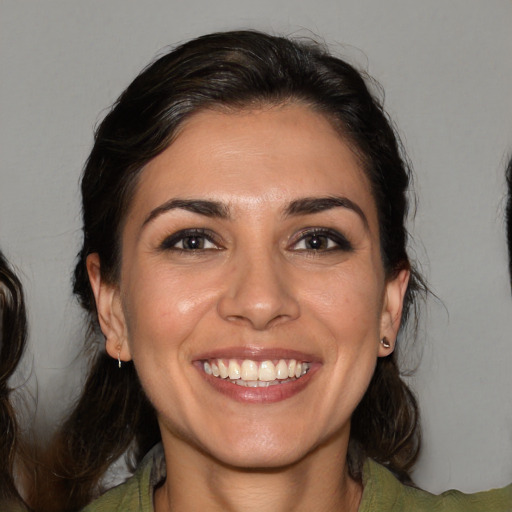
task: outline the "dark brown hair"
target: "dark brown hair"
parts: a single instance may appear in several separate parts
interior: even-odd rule
[[[20,361],[25,347],[27,334],[27,326],[25,306],[22,285],[1,252],[0,253],[0,357],[0,505],[13,502],[23,503],[15,484],[13,474],[15,461],[18,455],[19,441],[19,428],[11,397],[12,390],[9,386],[9,381]]]
[[[508,163],[506,171],[507,193],[506,211],[505,215],[506,223],[507,243],[508,251],[509,273],[509,277],[512,290],[512,156]]]
[[[102,280],[113,283],[118,279],[121,255],[120,238],[124,220],[144,165],[168,147],[187,118],[204,109],[230,110],[299,102],[324,115],[358,154],[370,183],[377,207],[384,268],[389,279],[403,269],[411,269],[412,275],[405,299],[403,322],[414,308],[416,293],[425,289],[422,281],[411,267],[406,250],[408,234],[404,226],[408,207],[407,193],[410,181],[410,172],[398,139],[379,101],[371,94],[363,75],[346,62],[331,55],[320,44],[289,39],[252,31],[241,31],[206,35],[177,47],[148,66],[124,91],[96,131],[94,146],[85,167],[81,185],[83,204],[83,246],[79,254],[74,276],[74,292],[90,317],[94,332],[101,338],[97,324],[95,304],[86,270],[86,257],[93,252],[100,255]],[[57,462],[54,472],[58,474],[62,494],[67,496],[60,509],[78,508],[87,503],[98,489],[98,482],[110,464],[128,450],[133,463],[137,464],[150,447],[161,440],[155,414],[144,393],[131,362],[119,370],[115,362],[100,349],[93,362],[83,391],[75,408],[62,426],[55,446]],[[369,456],[384,464],[405,480],[417,456],[419,445],[418,412],[414,397],[401,378],[394,354],[379,361],[368,391],[353,416],[349,458],[352,475],[359,476],[361,456]]]

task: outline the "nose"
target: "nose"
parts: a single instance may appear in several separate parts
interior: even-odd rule
[[[256,330],[265,330],[284,322],[298,318],[300,314],[299,304],[293,293],[289,275],[276,258],[269,254],[258,258],[244,257],[239,259],[235,264],[228,277],[228,287],[220,298],[218,304],[218,312],[225,320],[249,325]]]

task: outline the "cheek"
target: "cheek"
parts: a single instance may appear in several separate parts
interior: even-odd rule
[[[307,305],[307,309],[314,312],[325,326],[338,335],[358,332],[362,335],[366,332],[373,332],[379,328],[382,305],[382,287],[379,280],[369,268],[367,272],[355,272],[349,268],[344,268],[338,272],[335,271],[324,276],[318,276],[314,279],[302,279],[301,302]]]
[[[324,387],[324,401],[333,405],[328,415],[333,425],[341,424],[351,415],[364,395],[374,372],[378,356],[382,301],[380,297],[381,290],[380,281],[374,278],[371,273],[353,275],[347,272],[334,275],[321,286],[319,282],[309,288],[308,299],[308,308],[315,316],[316,339],[321,339],[324,347],[330,384]]]
[[[207,281],[204,276],[192,275],[181,272],[170,272],[165,268],[160,270],[154,267],[149,270],[132,274],[124,296],[123,307],[127,324],[129,342],[133,358],[137,359],[138,352],[143,348],[147,352],[166,350],[178,346],[187,340],[189,336],[198,324],[212,311],[218,292],[215,286]]]

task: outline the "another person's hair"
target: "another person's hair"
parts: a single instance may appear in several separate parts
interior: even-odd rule
[[[81,184],[83,204],[83,244],[74,273],[74,292],[89,315],[96,352],[84,388],[75,407],[62,425],[55,447],[57,463],[53,471],[59,478],[60,491],[68,499],[61,509],[78,508],[98,492],[100,479],[111,463],[128,451],[133,467],[160,438],[156,415],[142,389],[132,363],[123,364],[123,369],[100,348],[102,337],[98,326],[95,303],[86,269],[86,257],[93,252],[100,255],[102,280],[114,284],[119,279],[121,255],[121,232],[141,173],[147,163],[166,149],[178,135],[184,122],[198,112],[210,109],[226,113],[291,104],[302,104],[328,119],[341,138],[349,143],[357,155],[369,181],[378,212],[382,258],[387,277],[392,278],[404,268],[412,271],[404,305],[403,323],[412,311],[416,317],[415,295],[425,290],[423,282],[411,265],[406,250],[408,235],[404,226],[408,208],[407,192],[410,184],[410,171],[399,140],[379,101],[370,92],[363,75],[346,62],[329,54],[323,46],[308,40],[292,40],[252,31],[239,31],[206,35],[177,47],[144,69],[121,95],[96,131],[94,145],[85,167]],[[418,411],[415,398],[400,376],[396,353],[379,360],[368,390],[353,416],[349,452],[349,468],[354,477],[359,478],[362,458],[368,456],[385,465],[405,481],[417,457],[420,443]]]
[[[27,332],[27,326],[25,306],[22,286],[18,278],[0,251],[0,504],[9,502],[22,501],[15,484],[14,473],[15,462],[18,458],[19,438],[20,433],[16,414],[12,401],[12,389],[9,385],[9,381],[17,367],[23,354],[26,342]]]
[[[509,277],[512,290],[512,156],[511,156],[507,166],[506,172],[507,192],[506,213],[505,215],[506,223],[507,243],[508,251]]]

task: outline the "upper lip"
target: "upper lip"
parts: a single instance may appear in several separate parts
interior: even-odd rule
[[[282,359],[294,359],[298,361],[311,362],[320,362],[320,357],[296,350],[276,347],[275,348],[251,346],[236,346],[234,347],[219,348],[202,353],[194,357],[194,360],[225,359],[247,359],[256,361],[260,361]]]

